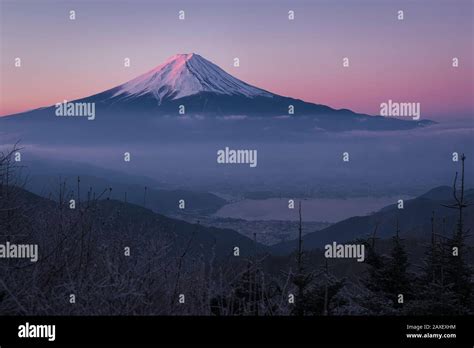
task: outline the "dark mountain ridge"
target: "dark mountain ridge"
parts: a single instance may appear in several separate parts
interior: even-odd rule
[[[431,235],[431,218],[434,212],[436,232],[447,236],[451,236],[458,219],[457,211],[443,206],[453,204],[453,190],[447,186],[441,186],[411,200],[404,200],[404,209],[398,209],[397,204],[390,205],[368,216],[357,216],[346,219],[319,231],[310,233],[304,236],[303,243],[305,250],[320,248],[335,241],[340,243],[353,241],[359,238],[366,238],[371,237],[377,225],[377,238],[389,238],[395,235],[397,219],[401,236],[428,240]],[[272,246],[272,251],[278,254],[285,254],[295,250],[297,243],[296,239]],[[474,227],[474,206],[470,206],[464,210],[464,221],[467,229]],[[474,189],[465,190],[465,199],[469,202],[474,202]]]

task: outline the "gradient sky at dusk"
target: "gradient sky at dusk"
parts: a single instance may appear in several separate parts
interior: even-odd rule
[[[380,103],[389,100],[421,103],[422,118],[472,117],[474,92],[473,79],[473,0],[429,0],[423,1],[383,0],[300,1],[256,0],[128,1],[47,1],[1,0],[0,61],[0,115],[6,115],[94,94],[123,83],[149,70],[174,54],[194,52],[215,63],[231,74],[251,84],[272,92],[338,108],[348,108],[358,112],[378,114]],[[396,18],[398,9],[405,10],[405,20],[399,22]],[[459,57],[460,67],[456,69],[451,67],[452,57]],[[297,19],[288,22],[287,13],[291,9],[295,11]],[[186,10],[186,21],[178,21],[178,10]],[[350,68],[342,68],[342,57],[350,57]],[[123,57],[131,57],[132,67],[123,67]],[[14,57],[22,58],[22,68],[14,68]],[[240,57],[241,67],[232,67],[233,57]],[[76,9],[77,19],[70,22],[68,12]]]

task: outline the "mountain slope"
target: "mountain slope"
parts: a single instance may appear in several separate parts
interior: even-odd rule
[[[213,213],[226,204],[225,200],[210,193],[178,189],[171,190],[158,189],[151,187],[147,187],[145,197],[145,186],[139,185],[132,183],[121,183],[89,175],[61,175],[58,173],[55,175],[29,175],[28,182],[26,188],[32,192],[46,197],[57,192],[59,188],[60,182],[64,182],[63,189],[67,192],[77,192],[77,177],[80,176],[80,196],[84,198],[89,194],[98,195],[105,191],[104,197],[123,201],[126,194],[127,202],[141,206],[145,206],[155,212],[162,214],[183,213],[179,206],[179,200],[185,200],[186,212],[203,213]]]
[[[239,247],[241,256],[252,256],[257,246],[258,253],[267,251],[267,247],[259,244],[233,230],[202,226],[198,223],[194,224],[164,216],[137,205],[114,200],[103,199],[95,202],[84,200],[75,209],[71,209],[66,205],[61,209],[56,202],[39,196],[21,188],[8,186],[10,199],[0,201],[0,221],[7,222],[6,212],[8,208],[15,207],[17,213],[10,217],[15,227],[15,233],[27,235],[32,238],[55,241],[58,225],[69,226],[71,230],[80,225],[88,226],[87,231],[94,240],[97,246],[104,245],[112,246],[116,243],[128,245],[148,245],[166,241],[167,252],[171,255],[188,248],[189,254],[195,257],[203,256],[206,258],[215,256],[219,258],[233,256],[234,247]],[[0,222],[0,233],[5,234],[3,230]]]

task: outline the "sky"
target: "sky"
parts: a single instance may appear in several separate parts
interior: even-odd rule
[[[112,88],[146,72],[176,53],[197,53],[243,81],[275,93],[337,108],[347,108],[357,112],[376,114],[380,113],[380,103],[389,101],[420,102],[422,118],[441,119],[474,117],[473,24],[474,0],[306,0],[201,0],[179,1],[123,0],[43,1],[0,0],[0,115],[6,115],[91,95]],[[452,68],[452,57],[459,57],[459,68]],[[404,10],[404,21],[397,20],[397,10]],[[76,10],[76,20],[69,20],[69,10]],[[178,20],[179,10],[185,10],[185,21]],[[288,10],[295,11],[295,20],[288,20]],[[14,67],[16,57],[21,57],[21,68]],[[343,68],[343,57],[349,57],[349,67]],[[233,67],[234,57],[239,57],[240,67]],[[130,58],[131,66],[127,68],[123,63],[126,57]]]

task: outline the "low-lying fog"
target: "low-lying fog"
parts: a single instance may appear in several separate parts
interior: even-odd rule
[[[35,158],[83,162],[100,167],[118,170],[130,174],[150,177],[170,188],[176,187],[217,192],[239,198],[260,194],[257,198],[292,197],[334,198],[415,196],[439,185],[450,185],[460,164],[452,161],[453,152],[467,153],[466,174],[467,186],[471,187],[474,170],[473,141],[473,127],[467,128],[465,122],[461,128],[453,124],[440,124],[417,130],[391,132],[351,132],[337,133],[315,132],[313,140],[296,143],[245,141],[213,141],[208,138],[206,143],[191,143],[177,137],[175,143],[167,143],[130,144],[124,143],[114,146],[89,146],[86,141],[82,146],[44,146],[22,142],[22,164],[28,167],[29,159]],[[226,148],[238,150],[257,150],[256,168],[247,164],[217,164],[217,152]],[[130,162],[124,162],[124,152],[130,152]],[[349,162],[343,162],[343,152],[349,153]],[[364,208],[360,213],[373,208],[369,203]]]

